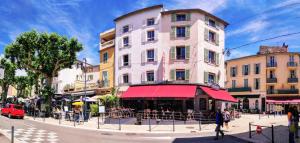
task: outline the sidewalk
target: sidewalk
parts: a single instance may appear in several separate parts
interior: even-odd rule
[[[26,120],[31,120],[54,125],[79,128],[93,130],[113,132],[118,132],[140,134],[150,133],[153,134],[169,133],[176,134],[199,134],[199,135],[207,133],[214,133],[215,128],[215,124],[201,124],[201,131],[199,128],[199,124],[195,123],[180,124],[180,125],[175,124],[175,131],[173,131],[173,124],[163,125],[156,125],[155,123],[151,123],[151,133],[149,130],[149,125],[131,125],[121,124],[121,131],[119,124],[105,124],[104,126],[101,117],[99,120],[100,125],[98,130],[98,120],[96,117],[91,119],[87,122],[82,123],[78,125],[77,122],[74,127],[74,122],[67,121],[63,120],[60,121],[52,118],[46,118],[45,120],[42,118],[35,118],[29,117],[25,117]],[[260,118],[257,114],[255,115],[244,115],[240,118],[230,122],[229,124],[230,128],[229,130],[225,130],[225,134],[253,142],[261,143],[262,142],[270,142],[268,139],[261,135],[255,135],[250,139],[249,136],[249,122],[258,125],[269,126],[274,125],[274,132],[275,142],[288,142],[288,131],[286,126],[287,120],[286,116],[275,116],[277,117],[271,116],[265,116]],[[263,134],[271,138],[271,129],[267,128],[263,128]],[[252,127],[252,131],[255,131],[256,127]],[[255,134],[255,132],[251,133]]]
[[[3,143],[10,143],[10,141],[0,130],[0,142]]]

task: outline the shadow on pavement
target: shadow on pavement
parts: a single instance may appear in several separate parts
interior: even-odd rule
[[[246,141],[242,140],[235,137],[230,136],[226,135],[228,136],[224,136],[224,138],[219,138],[219,140],[214,140],[214,137],[213,136],[205,137],[187,138],[177,138],[171,143],[249,143]]]

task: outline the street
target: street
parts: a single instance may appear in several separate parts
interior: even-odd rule
[[[198,142],[213,143],[221,142],[228,143],[241,143],[246,142],[239,139],[229,136],[225,136],[224,138],[214,142],[213,137],[214,133],[209,133],[200,136],[207,136],[205,137],[199,137],[199,135],[191,134],[184,134],[179,137],[177,133],[176,136],[172,133],[168,134],[137,134],[131,133],[109,132],[105,132],[93,130],[80,129],[76,128],[59,126],[46,124],[28,120],[10,119],[1,115],[0,120],[0,129],[5,131],[9,134],[12,124],[15,128],[15,138],[24,142],[25,143],[81,143],[85,142],[92,143],[141,143],[139,142],[148,143],[156,142],[159,143],[200,143]]]

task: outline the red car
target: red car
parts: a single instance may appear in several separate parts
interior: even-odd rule
[[[22,119],[24,118],[24,110],[22,105],[11,104],[7,104],[4,108],[1,109],[1,115],[5,115],[9,117],[9,118],[16,117]]]

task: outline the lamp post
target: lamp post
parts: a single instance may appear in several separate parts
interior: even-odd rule
[[[84,96],[83,100],[84,104],[83,109],[83,117],[85,121],[86,112],[87,108],[86,101],[86,92],[87,86],[86,88],[87,82],[86,76],[87,68],[87,62],[86,58],[83,58],[83,62],[79,62],[81,63],[77,64],[77,68],[79,68],[79,65],[81,69],[84,73]]]

